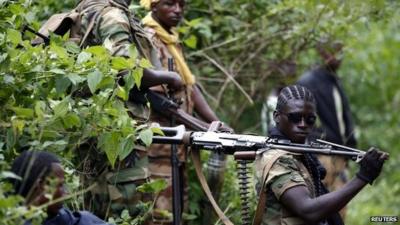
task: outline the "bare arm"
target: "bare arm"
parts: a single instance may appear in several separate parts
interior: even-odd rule
[[[164,84],[167,84],[171,88],[175,90],[179,90],[183,87],[183,83],[179,75],[174,72],[157,70],[149,69],[144,69],[143,74],[141,87],[146,88],[153,86]]]
[[[317,222],[340,210],[368,183],[372,183],[380,174],[384,161],[388,159],[388,154],[371,148],[364,156],[360,163],[360,169],[355,178],[354,178],[339,190],[320,196],[316,198],[312,198],[308,190],[305,186],[297,186],[289,189],[283,193],[280,200],[283,204],[294,212],[300,217],[309,222]]]
[[[323,195],[316,198],[311,198],[310,194],[308,190],[305,186],[296,186],[285,191],[281,197],[281,201],[285,206],[291,210],[300,217],[305,220],[309,222],[316,222],[326,218],[333,213],[337,212],[345,206],[367,183],[357,177],[353,179],[342,188],[340,190]]]
[[[194,84],[193,88],[193,92],[192,97],[194,102],[194,106],[195,112],[197,112],[200,117],[206,122],[210,123],[210,122],[219,120],[215,113],[208,104],[205,99],[198,86]]]

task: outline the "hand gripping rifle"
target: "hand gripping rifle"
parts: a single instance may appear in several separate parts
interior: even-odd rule
[[[247,168],[247,164],[255,159],[257,155],[269,150],[270,149],[278,149],[290,152],[299,153],[308,153],[330,155],[339,155],[349,157],[358,162],[360,161],[365,154],[365,152],[357,149],[344,146],[321,140],[308,144],[300,144],[292,143],[286,140],[281,140],[262,136],[220,133],[211,131],[201,132],[187,132],[184,126],[182,125],[175,127],[162,127],[161,129],[165,136],[153,136],[153,143],[176,144],[184,144],[193,148],[221,152],[225,154],[233,155],[238,164],[238,176],[240,188],[240,195],[242,207],[242,221],[243,225],[251,225],[251,220],[249,211],[250,209],[248,198],[249,190],[248,186],[249,172]],[[221,221],[225,224],[232,224],[228,218],[223,217]]]

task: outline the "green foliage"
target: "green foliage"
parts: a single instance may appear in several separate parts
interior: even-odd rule
[[[381,176],[373,186],[364,190],[349,206],[349,224],[364,224],[368,222],[370,216],[379,215],[398,215],[399,211],[397,207],[400,203],[399,194],[400,194],[399,173],[392,173],[399,170],[400,155],[397,150],[400,146],[398,142],[400,117],[397,112],[400,108],[399,101],[400,92],[399,90],[400,82],[398,78],[399,65],[396,59],[400,56],[396,50],[400,45],[400,37],[397,31],[400,27],[399,18],[400,8],[394,6],[387,12],[388,16],[376,21],[362,21],[354,25],[354,33],[348,40],[345,63],[340,73],[347,89],[357,125],[357,135],[360,141],[360,147],[365,149],[369,146],[376,146],[390,153],[390,160],[385,166]]]
[[[30,46],[31,34],[21,34],[23,26],[32,22],[26,17],[30,15],[29,9],[34,9],[39,6],[22,1],[4,1],[0,10],[0,83],[2,87],[0,91],[0,149],[1,155],[7,162],[11,162],[22,149],[39,150],[45,150],[54,152],[71,162],[74,151],[81,144],[92,139],[96,140],[97,146],[106,155],[111,166],[131,153],[139,140],[147,145],[151,144],[152,130],[144,125],[138,127],[135,120],[131,118],[125,105],[130,89],[135,86],[140,86],[143,68],[150,66],[147,60],[137,61],[111,56],[107,49],[101,46],[93,46],[82,51],[75,43],[68,41],[66,37],[52,36],[50,46]],[[24,215],[19,207],[17,212],[11,208],[21,203],[17,198],[10,196],[1,208],[3,214]],[[129,74],[123,78],[126,85],[121,86],[117,79],[117,72],[122,69],[129,69]],[[34,212],[25,210],[28,216]],[[1,169],[8,169],[6,163]]]
[[[6,193],[13,189],[10,184],[6,183],[0,183],[0,218],[2,218],[2,224],[6,225],[23,224],[24,221],[28,219],[33,219],[33,224],[39,224],[44,216],[44,212],[40,209],[36,208],[32,208],[28,209],[28,208],[20,204],[24,201],[20,196],[10,195],[6,195]],[[3,175],[1,179],[5,178]]]
[[[76,44],[66,41],[60,37],[53,36],[50,46],[31,46],[28,41],[23,40],[20,31],[20,26],[14,21],[27,12],[19,8],[13,16],[6,19],[7,23],[2,35],[3,39],[1,43],[2,50],[1,83],[3,88],[0,92],[2,108],[0,112],[2,123],[1,135],[5,141],[5,154],[8,158],[12,157],[15,150],[25,147],[32,149],[46,149],[60,152],[73,149],[90,138],[97,138],[99,146],[106,154],[112,166],[118,158],[124,158],[133,149],[134,143],[128,139],[142,138],[144,143],[150,145],[152,132],[144,127],[135,128],[136,123],[128,114],[123,101],[127,100],[129,91],[135,84],[140,86],[142,68],[148,66],[147,61],[140,61],[137,66],[133,60],[116,57],[112,57],[104,47],[96,46],[88,48],[81,52]],[[120,86],[115,78],[119,69],[127,69],[134,71],[124,79],[129,80],[132,75],[132,82],[127,82],[130,86]],[[16,3],[7,7],[11,10],[22,6]]]

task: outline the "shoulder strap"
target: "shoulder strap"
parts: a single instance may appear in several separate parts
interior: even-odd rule
[[[191,154],[193,162],[197,176],[206,195],[210,201],[216,213],[222,222],[226,225],[234,225],[219,207],[212,194],[208,185],[205,177],[201,170],[201,166],[200,159],[199,150],[197,149],[192,149]]]
[[[102,15],[106,13],[110,10],[112,9],[112,8],[105,5],[101,10],[97,11],[93,17],[91,19],[85,32],[85,33],[82,38],[80,42],[80,47],[82,48],[86,46],[86,41],[89,35],[93,29],[97,20],[98,20],[100,15]]]
[[[266,205],[267,190],[265,191],[264,192],[264,187],[266,184],[266,180],[267,182],[269,172],[274,164],[278,159],[280,157],[288,153],[284,151],[280,151],[271,158],[264,167],[263,169],[262,178],[262,187],[260,191],[260,195],[255,213],[255,215],[253,221],[253,225],[260,225],[262,221],[262,219]]]

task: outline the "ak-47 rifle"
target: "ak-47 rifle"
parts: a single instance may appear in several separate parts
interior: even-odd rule
[[[361,150],[340,145],[321,140],[308,144],[298,144],[283,140],[261,136],[236,134],[224,133],[211,131],[201,132],[186,132],[184,125],[174,127],[163,127],[160,129],[164,132],[165,136],[153,136],[153,143],[176,144],[184,144],[195,149],[201,149],[221,152],[225,154],[233,155],[238,164],[238,174],[240,193],[242,208],[242,221],[243,225],[251,225],[249,201],[248,200],[249,190],[248,183],[248,173],[247,164],[255,159],[257,155],[269,150],[270,149],[278,149],[298,153],[308,153],[330,155],[338,155],[350,157],[358,163],[366,153]],[[229,225],[233,224],[230,220],[223,215],[218,214],[219,206],[214,208],[224,224]]]

